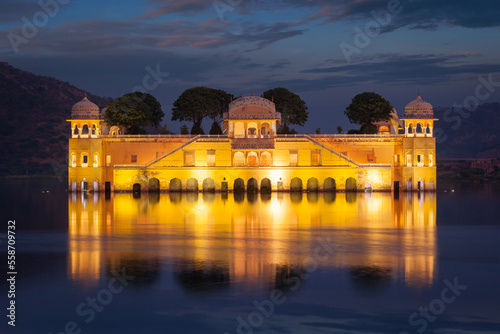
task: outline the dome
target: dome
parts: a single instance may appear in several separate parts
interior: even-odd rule
[[[93,103],[85,96],[82,101],[79,102],[75,104],[72,108],[72,118],[75,119],[99,119],[100,117],[99,107],[95,104]]]
[[[242,97],[234,101],[229,104],[229,119],[275,119],[281,114],[276,112],[275,105],[273,102],[261,97],[251,96]]]
[[[413,101],[407,104],[405,108],[405,112],[404,114],[405,118],[409,118],[409,119],[413,118],[430,119],[434,118],[433,109],[432,105],[421,98],[420,93],[418,93],[418,98]]]

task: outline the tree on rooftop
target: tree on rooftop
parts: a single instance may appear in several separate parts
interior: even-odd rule
[[[305,101],[300,98],[301,97],[285,88],[277,87],[278,88],[270,89],[263,93],[263,97],[274,102],[276,106],[276,111],[281,113],[282,126],[284,129],[288,129],[288,125],[296,125],[303,126],[308,119],[308,108]]]
[[[174,103],[172,110],[172,120],[187,121],[193,122],[191,134],[203,134],[202,123],[204,118],[208,118],[212,119],[213,123],[217,123],[217,126],[213,124],[211,134],[221,133],[219,124],[222,121],[223,113],[227,111],[232,95],[227,93],[224,91],[206,87],[194,87],[184,91]]]
[[[379,94],[372,92],[365,92],[355,96],[352,100],[351,104],[347,107],[344,113],[348,118],[351,123],[361,125],[361,133],[376,133],[377,131],[376,126],[373,124],[380,121],[386,121],[391,119],[391,113],[393,109],[392,105]]]
[[[116,125],[120,125],[128,127],[128,134],[134,134],[145,133],[144,127],[151,125],[157,127],[161,122],[164,116],[160,103],[150,94],[139,92],[132,92],[117,98],[106,106],[106,111],[104,114],[104,119],[107,124],[111,126]]]

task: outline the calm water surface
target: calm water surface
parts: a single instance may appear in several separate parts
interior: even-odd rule
[[[388,193],[239,195],[235,194],[152,194],[134,198],[131,194],[99,195],[67,194],[63,184],[56,181],[1,181],[2,224],[1,239],[2,254],[6,254],[6,226],[9,219],[16,219],[16,261],[18,274],[16,285],[16,328],[6,326],[5,310],[2,314],[4,333],[345,333],[500,333],[500,187],[493,185],[442,185],[436,194],[403,194],[396,200]],[[2,310],[7,306],[7,283],[1,280]],[[6,274],[5,259],[0,269]]]

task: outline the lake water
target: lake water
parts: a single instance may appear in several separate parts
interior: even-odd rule
[[[0,246],[6,258],[8,220],[16,220],[16,328],[7,325],[8,285],[5,279],[1,282],[3,333],[352,333],[500,333],[500,187],[496,185],[441,185],[438,193],[412,194],[401,193],[397,200],[390,193],[326,194],[150,194],[135,198],[130,194],[115,194],[107,198],[102,194],[69,194],[58,180],[3,180],[1,195],[3,227]],[[1,260],[3,276],[7,276],[6,259]]]

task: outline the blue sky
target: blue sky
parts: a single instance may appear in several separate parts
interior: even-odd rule
[[[150,68],[166,73],[158,86],[151,79],[149,92],[162,103],[170,129],[178,131],[179,123],[170,121],[170,111],[173,102],[185,89],[201,85],[225,90],[236,95],[260,95],[263,91],[279,86],[285,87],[300,95],[307,103],[310,113],[309,122],[298,132],[312,132],[320,126],[323,133],[335,132],[338,124],[347,129],[356,127],[348,123],[343,111],[355,95],[364,91],[374,91],[384,96],[403,114],[405,104],[416,98],[417,91],[434,106],[449,106],[462,103],[469,96],[474,95],[481,75],[500,83],[500,3],[496,0],[354,0],[350,1],[304,0],[265,1],[261,0],[140,0],[136,1],[54,0],[31,1],[21,0],[1,0],[0,27],[0,59],[21,69],[67,81],[94,94],[117,97],[141,85]],[[51,16],[44,14],[40,3],[51,4],[49,11],[57,4],[57,12]],[[37,24],[38,31],[33,35],[26,34],[26,21]],[[498,87],[490,97],[479,102],[500,101]],[[357,31],[367,32],[371,35],[363,40]],[[347,60],[346,46],[352,51]]]

